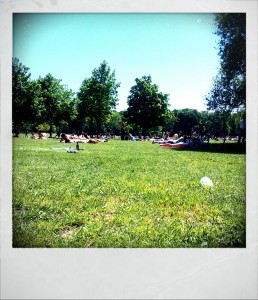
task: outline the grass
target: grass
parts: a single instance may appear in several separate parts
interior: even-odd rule
[[[125,247],[136,248],[192,248],[245,247],[246,219],[245,176],[245,154],[233,153],[164,149],[150,142],[134,142],[115,140],[97,144],[80,144],[85,150],[73,155],[64,150],[55,150],[51,148],[69,147],[69,144],[61,144],[55,140],[34,140],[23,138],[13,138],[13,247],[91,247],[120,248]],[[214,183],[213,189],[206,189],[200,186],[200,178],[207,175]]]

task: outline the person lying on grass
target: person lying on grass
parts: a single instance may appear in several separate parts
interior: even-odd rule
[[[156,143],[160,144],[168,142],[166,141],[176,140],[178,139],[178,135],[179,134],[175,133],[172,138],[169,138],[169,134],[168,136],[167,132],[165,138],[155,138],[152,143]]]
[[[60,142],[69,143],[93,143],[104,142],[108,140],[104,139],[95,138],[91,138],[87,136],[88,137],[80,137],[76,135],[72,134],[73,135],[69,135],[62,132]]]
[[[39,132],[38,135],[38,139],[46,139],[47,137],[46,133],[42,132]]]
[[[132,141],[136,141],[135,137],[130,133],[128,135],[128,140]]]
[[[153,143],[164,144],[166,143],[175,144],[182,142],[187,142],[187,138],[184,134],[184,137],[182,133],[180,130],[179,134],[174,134],[172,138],[172,139],[167,140],[163,140],[153,141]]]

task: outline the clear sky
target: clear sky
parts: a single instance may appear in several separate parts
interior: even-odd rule
[[[206,110],[204,97],[210,89],[213,77],[218,73],[219,61],[217,46],[218,37],[214,34],[213,15],[206,13],[201,14],[193,13],[145,13],[118,13],[58,14],[54,13],[26,14],[14,14],[13,23],[13,56],[19,58],[20,62],[30,68],[31,78],[36,79],[50,73],[64,84],[77,93],[84,79],[90,77],[94,68],[98,68],[103,60],[107,61],[112,71],[115,70],[116,80],[122,84],[118,90],[119,104],[116,109],[119,111],[127,108],[127,98],[136,78],[140,78],[145,75],[151,75],[152,82],[158,85],[160,91],[170,95],[170,109],[192,108],[200,110]]]

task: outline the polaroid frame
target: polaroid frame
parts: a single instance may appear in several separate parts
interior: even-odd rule
[[[258,111],[257,90],[257,13],[257,0],[158,0],[59,0],[10,0],[0,2],[1,24],[1,117],[0,143],[1,153],[1,299],[169,299],[258,299],[258,278],[258,243],[257,168],[257,145],[257,115]],[[181,13],[245,12],[247,16],[247,152],[246,156],[247,180],[247,246],[243,249],[18,249],[12,248],[12,161],[11,96],[12,24],[12,14],[17,12],[43,12],[70,13],[95,12],[108,13],[138,12]]]

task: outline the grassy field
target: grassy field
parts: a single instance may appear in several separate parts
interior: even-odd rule
[[[232,152],[230,153],[189,150],[162,149],[159,145],[148,142],[134,142],[115,140],[110,140],[106,143],[90,144],[80,144],[85,150],[72,155],[65,150],[57,150],[52,148],[76,147],[70,144],[62,144],[57,140],[35,140],[24,138],[13,138],[13,247],[98,247],[119,248],[123,247],[156,248],[180,248],[193,247],[197,248],[234,247],[245,247],[246,214],[245,177],[245,154]],[[207,175],[214,183],[213,189],[206,189],[200,186],[200,178]]]

